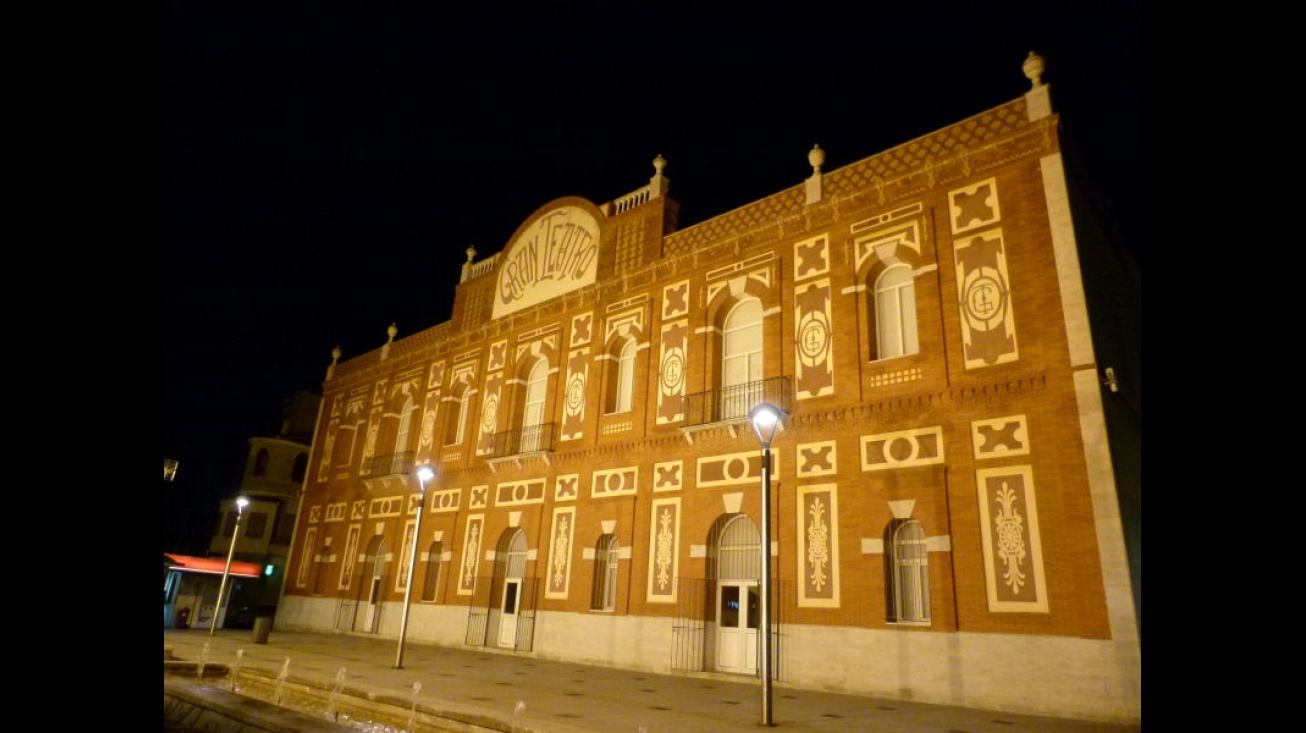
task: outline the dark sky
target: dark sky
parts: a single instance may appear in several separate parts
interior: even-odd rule
[[[1141,0],[990,2],[880,3],[419,3],[399,10],[361,3],[352,8],[176,2],[164,8],[165,146],[164,457],[182,461],[176,482],[164,485],[166,551],[203,553],[220,498],[235,496],[249,437],[276,434],[282,400],[298,389],[319,390],[333,346],[349,358],[381,346],[393,321],[402,338],[446,320],[466,247],[496,253],[533,210],[569,194],[604,203],[644,185],[653,173],[651,159],[662,154],[684,227],[800,183],[810,172],[806,152],[820,143],[831,171],[1016,98],[1030,87],[1020,67],[1030,49],[1044,57],[1069,165],[1085,177],[1128,252],[1141,253]]]

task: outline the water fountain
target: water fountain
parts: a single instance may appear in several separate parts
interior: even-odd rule
[[[197,666],[197,677],[201,682],[203,679],[204,671],[210,651],[210,643],[206,642],[203,647],[201,652]]]
[[[288,672],[290,664],[290,658],[286,657],[280,673],[278,675],[276,689],[273,702],[278,706],[282,705],[283,700],[285,683],[288,676]]]
[[[243,649],[238,649],[236,652],[236,657],[234,662],[231,667],[229,675],[231,680],[231,692],[237,692],[237,680],[239,675],[243,657]]]
[[[342,666],[338,670],[335,676],[335,681],[329,693],[326,713],[328,718],[335,722],[339,722],[339,712],[337,708],[339,700],[344,684],[346,676],[346,668]]]
[[[412,698],[411,709],[408,721],[407,729],[411,733],[416,730],[416,716],[417,698],[422,686],[421,681],[414,681],[412,688]]]

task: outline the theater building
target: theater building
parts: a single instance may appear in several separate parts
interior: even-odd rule
[[[772,447],[770,519],[772,673],[776,684],[1035,714],[1137,723],[1141,717],[1141,656],[1135,598],[1103,398],[1077,230],[1049,89],[1033,54],[1024,66],[1032,88],[1016,99],[842,168],[825,171],[820,148],[805,151],[813,172],[796,186],[683,229],[660,155],[648,184],[609,203],[562,197],[535,210],[498,253],[481,259],[469,248],[449,321],[400,339],[394,326],[380,349],[329,365],[277,628],[398,636],[408,584],[412,584],[406,640],[673,674],[757,677],[763,456],[748,415],[762,401],[788,414]],[[414,469],[427,463],[436,476],[423,488]]]

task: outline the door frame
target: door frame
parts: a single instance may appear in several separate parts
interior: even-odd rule
[[[718,671],[735,674],[757,675],[758,633],[759,620],[756,614],[759,585],[756,580],[739,579],[717,580],[716,605],[717,614],[715,647],[716,651],[714,667]],[[737,618],[739,623],[733,626],[726,626],[722,623],[724,616],[724,604],[727,588],[739,589],[739,606]],[[743,637],[741,641],[730,637]],[[727,658],[729,654],[736,658]]]

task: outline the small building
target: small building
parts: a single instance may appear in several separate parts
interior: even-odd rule
[[[221,501],[206,558],[165,554],[164,627],[187,626],[207,628],[217,614],[219,627],[251,627],[256,614],[273,614],[281,593],[300,494],[307,469],[311,440],[321,401],[317,394],[303,390],[284,400],[279,432],[273,437],[252,437],[237,493]],[[229,598],[220,614],[216,609],[223,571],[228,553],[234,559],[228,581]],[[237,511],[237,495],[250,501],[242,513]],[[242,514],[239,534],[233,547],[238,514]]]

